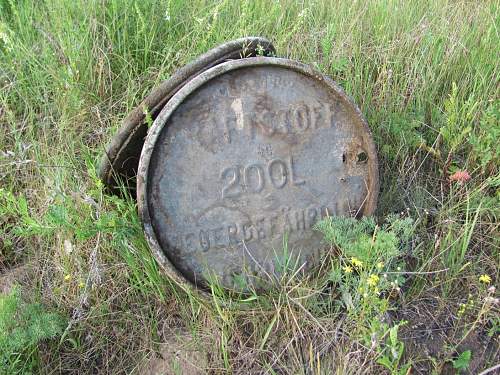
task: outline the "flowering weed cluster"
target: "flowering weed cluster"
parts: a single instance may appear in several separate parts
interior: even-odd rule
[[[341,296],[339,303],[347,310],[347,314],[353,324],[352,333],[362,339],[367,346],[377,350],[380,358],[385,358],[381,364],[393,371],[400,369],[399,362],[403,348],[403,344],[397,340],[397,325],[391,327],[386,321],[386,314],[390,308],[390,299],[398,296],[405,281],[404,277],[403,264],[401,258],[405,251],[406,246],[413,232],[414,224],[412,218],[401,218],[397,216],[390,216],[383,225],[377,225],[373,218],[364,218],[358,221],[353,218],[338,218],[329,217],[317,224],[316,228],[323,233],[326,239],[339,255],[331,259],[330,281],[335,285]],[[386,351],[391,351],[395,347],[399,348],[396,355],[387,355]],[[392,341],[385,341],[391,331]]]

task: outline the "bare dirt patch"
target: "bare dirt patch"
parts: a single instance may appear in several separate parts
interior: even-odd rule
[[[149,375],[198,375],[205,374],[208,363],[207,353],[203,350],[203,346],[200,342],[193,338],[189,332],[183,331],[178,331],[159,345],[159,349],[153,357],[145,362],[139,371],[140,374]]]
[[[28,265],[22,265],[13,268],[7,269],[3,269],[0,274],[0,294],[6,294],[10,293],[14,286],[25,282],[28,274]]]
[[[464,351],[470,350],[472,354],[469,365],[465,373],[470,374],[477,374],[484,370],[489,368],[498,362],[500,358],[500,344],[497,337],[488,335],[487,327],[479,325],[472,331],[465,336],[469,327],[464,325],[454,314],[457,309],[452,306],[441,306],[433,299],[429,298],[408,306],[398,313],[398,319],[405,320],[409,323],[402,327],[400,335],[405,344],[405,356],[413,360],[413,370],[415,374],[429,374],[433,371],[445,375],[457,374],[457,370],[453,368],[451,361]]]

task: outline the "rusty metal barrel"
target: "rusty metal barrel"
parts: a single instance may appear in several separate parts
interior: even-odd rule
[[[213,281],[228,289],[243,291],[269,288],[287,271],[305,275],[319,265],[325,245],[321,234],[314,230],[315,223],[328,216],[359,216],[372,214],[376,206],[379,187],[378,164],[375,146],[366,121],[355,104],[335,82],[308,66],[292,60],[268,57],[254,57],[220,63],[191,78],[166,103],[149,130],[141,153],[137,178],[137,197],[140,215],[148,242],[157,260],[170,276],[179,282],[206,290]]]
[[[275,49],[271,42],[261,37],[246,37],[224,43],[212,49],[178,70],[169,78],[153,89],[149,95],[144,98],[140,104],[130,112],[123,122],[120,128],[106,148],[101,160],[98,173],[100,178],[111,193],[119,193],[119,185],[124,186],[129,192],[131,196],[135,196],[135,181],[140,155],[148,129],[147,120],[153,121],[173,95],[192,78],[204,71],[223,62],[231,60],[251,57],[259,55],[266,56],[275,55]]]

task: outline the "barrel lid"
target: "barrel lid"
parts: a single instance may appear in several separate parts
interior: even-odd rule
[[[98,175],[109,191],[117,193],[120,182],[124,183],[135,197],[135,179],[140,155],[148,129],[146,116],[149,115],[153,121],[168,101],[183,85],[195,76],[208,69],[227,60],[244,58],[259,55],[269,56],[275,54],[275,49],[271,42],[261,37],[245,37],[225,43],[209,51],[180,69],[154,89],[139,105],[130,112],[123,122],[121,127],[113,137],[101,158]]]
[[[337,84],[308,66],[292,60],[264,57],[256,57],[222,63],[195,77],[173,96],[158,116],[149,132],[141,155],[137,183],[137,199],[146,237],[156,258],[169,275],[180,283],[207,288],[211,280],[217,280],[223,287],[244,291],[267,288],[291,269],[300,269],[300,273],[306,273],[319,264],[324,246],[321,234],[314,230],[314,223],[329,215],[357,216],[373,214],[379,190],[378,163],[375,146],[368,126],[360,111]]]

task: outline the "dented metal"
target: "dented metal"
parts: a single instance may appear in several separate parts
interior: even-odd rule
[[[286,59],[257,57],[222,63],[192,78],[170,99],[156,119],[146,138],[139,165],[137,184],[137,196],[140,214],[147,239],[157,259],[170,276],[179,282],[206,288],[212,279],[225,287],[244,291],[267,288],[292,268],[304,273],[318,265],[324,245],[320,234],[313,229],[315,223],[328,215],[360,216],[373,214],[376,204],[379,187],[377,155],[369,128],[358,108],[333,81],[304,64]]]

